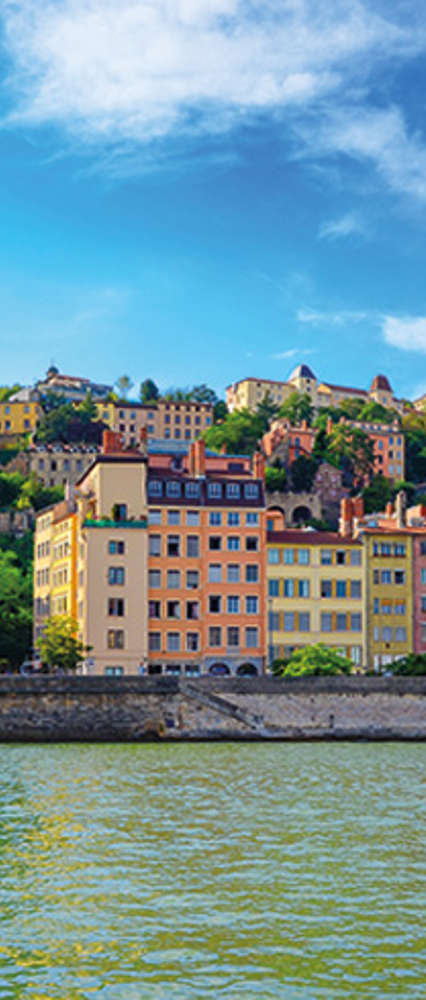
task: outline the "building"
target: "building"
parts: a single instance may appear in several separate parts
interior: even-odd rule
[[[26,454],[28,474],[36,475],[41,481],[45,487],[65,486],[67,483],[73,487],[84,473],[93,463],[96,456],[100,453],[100,449],[94,445],[65,445],[61,443],[32,446]]]
[[[10,437],[31,434],[36,430],[42,416],[42,409],[37,399],[31,397],[30,392],[22,398],[24,390],[19,392],[8,400],[0,403],[0,436]]]
[[[226,390],[226,403],[230,410],[246,408],[254,411],[267,394],[272,402],[279,407],[294,390],[308,395],[315,410],[326,407],[338,407],[345,399],[359,399],[364,402],[375,401],[386,407],[396,409],[399,413],[404,411],[404,402],[394,397],[390,384],[386,376],[382,375],[375,376],[368,391],[348,386],[337,385],[318,380],[310,367],[303,363],[295,368],[286,381],[259,379],[249,377],[229,385]]]
[[[334,533],[320,532],[307,529],[280,529],[278,514],[267,535],[268,561],[268,643],[270,660],[289,657],[294,650],[320,642],[333,649],[341,652],[351,660],[358,669],[365,668],[367,663],[365,606],[365,558],[361,541]],[[268,512],[268,525],[272,513]]]
[[[59,372],[58,368],[52,365],[49,368],[44,379],[40,380],[37,384],[37,389],[40,394],[52,393],[62,397],[69,402],[79,403],[83,402],[88,392],[91,393],[94,401],[103,399],[113,392],[113,386],[94,382],[85,377],[65,375]]]
[[[142,668],[151,673],[232,673],[255,674],[264,671],[266,647],[265,624],[266,576],[265,512],[263,485],[263,460],[257,455],[251,471],[246,461],[235,462],[235,456],[206,456],[204,441],[194,441],[187,455],[164,455],[160,463],[157,456],[147,478],[147,457],[144,450],[124,449],[120,433],[105,432],[103,453],[94,456],[90,467],[77,482],[75,498],[39,513],[36,519],[34,587],[35,593],[35,635],[39,635],[45,620],[52,613],[75,614],[82,641],[92,647],[85,669],[97,673],[137,673]]]
[[[149,441],[160,440],[169,441],[192,441],[213,424],[214,409],[212,404],[192,401],[182,402],[173,402],[160,399],[155,404],[125,403],[97,403],[97,418],[122,435],[124,444],[128,447],[133,447],[140,439],[140,430],[146,430]]]

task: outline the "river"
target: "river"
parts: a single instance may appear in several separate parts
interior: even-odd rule
[[[238,1000],[390,1000],[426,997],[424,916],[426,907],[424,744],[233,744],[69,745],[0,745],[0,914],[0,997],[4,1000]]]

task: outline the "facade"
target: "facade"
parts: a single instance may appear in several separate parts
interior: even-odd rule
[[[402,413],[404,406],[403,402],[395,398],[387,377],[383,375],[376,375],[368,391],[348,386],[336,385],[319,380],[308,365],[302,364],[297,366],[286,381],[246,378],[229,385],[226,390],[226,400],[229,410],[248,408],[254,411],[266,394],[269,394],[272,402],[279,406],[296,390],[309,395],[314,409],[331,406],[337,406],[347,399],[359,399],[364,402],[376,401],[388,408],[393,408]]]
[[[45,487],[65,486],[67,483],[73,487],[84,473],[93,463],[100,451],[96,446],[70,445],[58,445],[43,445],[33,446],[27,454],[28,464],[28,472],[38,477]]]
[[[213,424],[213,405],[208,403],[186,402],[170,402],[160,399],[153,405],[134,403],[97,403],[97,419],[101,420],[116,432],[121,433],[125,447],[134,447],[139,440],[141,428],[146,430],[148,440],[192,441]]]
[[[413,584],[413,537],[408,531],[367,528],[363,532],[363,540],[367,565],[367,588],[368,598],[366,608],[368,624],[367,647],[368,661],[373,669],[378,669],[392,662],[395,658],[403,656],[412,651],[414,647]]]
[[[0,403],[0,436],[18,436],[32,433],[36,430],[42,414],[41,406],[37,400],[31,399],[24,401],[10,399],[10,400]]]
[[[337,534],[298,529],[268,531],[268,643],[271,659],[288,658],[295,649],[320,642],[342,653],[352,660],[356,668],[365,668],[367,661],[365,608],[365,569],[363,547],[360,541],[350,538],[343,538]]]
[[[113,386],[105,384],[96,383],[87,378],[83,377],[70,376],[62,374],[55,366],[51,366],[48,370],[44,379],[37,382],[37,389],[40,394],[51,393],[63,397],[66,401],[78,403],[83,402],[88,392],[92,394],[94,401],[103,399],[113,391]]]

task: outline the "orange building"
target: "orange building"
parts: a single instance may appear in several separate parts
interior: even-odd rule
[[[187,469],[172,467],[166,456],[162,467],[149,466],[148,489],[149,520],[148,561],[149,615],[148,638],[148,669],[150,673],[171,673],[258,674],[264,671],[266,647],[265,620],[266,580],[265,507],[263,487],[263,459],[255,455],[252,471],[232,470],[232,459],[221,456],[206,458],[204,441],[200,440],[191,445]]]

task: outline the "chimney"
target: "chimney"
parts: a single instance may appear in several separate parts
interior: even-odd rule
[[[255,452],[253,456],[253,461],[252,465],[253,477],[256,479],[264,479],[265,469],[265,463],[264,456],[259,452]]]
[[[305,431],[308,429],[308,424],[306,419],[303,419],[301,423],[301,428],[304,432]]]
[[[364,516],[364,500],[362,496],[358,496],[353,499],[353,514],[355,518],[359,519]]]
[[[395,504],[396,520],[396,525],[398,529],[403,529],[406,525],[406,516],[407,500],[405,492],[402,490],[397,493]]]
[[[110,430],[104,430],[102,437],[102,451],[103,455],[120,453],[124,451],[122,436],[117,432]]]
[[[339,534],[344,537],[352,535],[353,524],[354,506],[353,501],[349,498],[342,498],[340,507],[339,530]]]
[[[394,512],[394,508],[392,502],[388,502],[386,505],[385,509],[385,513],[387,518],[391,518],[393,516]]]
[[[205,476],[206,468],[205,443],[203,439],[199,438],[191,443],[189,451],[189,474],[192,476]]]
[[[69,479],[67,479],[65,485],[64,495],[65,501],[70,512],[74,509],[74,500],[75,490]]]
[[[226,443],[223,443],[220,449],[220,454],[226,455],[227,453],[227,447]]]
[[[333,422],[331,417],[329,416],[328,415],[326,427],[326,431],[327,435],[330,435],[332,431],[333,427]]]

